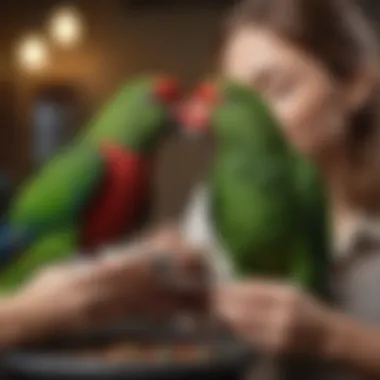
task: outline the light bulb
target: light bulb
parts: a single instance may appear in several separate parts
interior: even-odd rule
[[[19,44],[17,50],[17,56],[19,64],[24,70],[29,71],[37,71],[41,70],[46,67],[48,60],[48,48],[43,38],[37,34],[30,34],[22,39]]]
[[[83,22],[80,13],[76,8],[67,6],[58,9],[54,12],[52,16],[50,21],[49,26],[50,33],[53,39],[59,44],[66,47],[70,47],[75,45],[81,40],[83,32]]]

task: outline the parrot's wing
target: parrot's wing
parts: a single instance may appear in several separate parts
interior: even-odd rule
[[[78,223],[81,213],[91,197],[95,195],[96,189],[104,174],[104,162],[97,149],[85,146],[74,146],[63,151],[48,163],[36,177],[27,183],[13,201],[9,211],[9,220],[12,227],[19,228],[29,228],[37,235],[41,232]]]
[[[75,146],[63,151],[47,164],[37,176],[24,185],[11,203],[8,213],[0,225],[0,271],[5,272],[17,262],[29,261],[25,257],[33,248],[42,237],[57,233],[63,229],[72,228],[78,229],[82,211],[88,201],[93,195],[97,186],[103,175],[103,166],[102,159],[95,149]],[[55,258],[53,251],[50,255],[50,259]]]
[[[328,209],[328,204],[322,179],[316,169],[305,160],[299,159],[297,163],[297,179],[298,197],[301,207],[301,221],[306,239],[308,250],[311,254],[315,276],[313,287],[320,296],[329,297],[328,284],[328,270],[330,266],[330,227]]]

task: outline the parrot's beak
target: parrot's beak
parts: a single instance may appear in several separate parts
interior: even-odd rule
[[[208,109],[205,107],[203,103],[199,103],[197,100],[191,99],[178,106],[177,115],[177,120],[182,132],[187,136],[192,137],[201,137],[208,134],[210,122],[209,121],[210,118]]]
[[[180,100],[181,94],[181,87],[178,81],[173,78],[169,77],[159,77],[155,85],[155,96],[162,104],[172,105],[176,103]]]
[[[186,135],[192,137],[208,136],[210,134],[211,118],[213,109],[216,103],[216,99],[214,87],[205,83],[197,88],[188,100],[182,103],[178,111],[178,121]]]

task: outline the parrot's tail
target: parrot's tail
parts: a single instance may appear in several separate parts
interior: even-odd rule
[[[0,272],[7,263],[13,259],[24,250],[29,246],[33,239],[31,233],[29,233],[24,229],[17,229],[10,226],[5,222],[0,222]]]

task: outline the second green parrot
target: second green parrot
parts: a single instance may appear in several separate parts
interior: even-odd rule
[[[316,293],[326,295],[329,240],[328,235],[328,218],[323,186],[315,167],[290,147],[283,135],[280,125],[260,96],[244,85],[228,80],[220,79],[199,86],[181,115],[181,122],[188,133],[199,135],[207,135],[213,139],[215,148],[213,163],[207,182],[209,197],[209,219],[220,245],[225,251],[236,276],[258,275],[286,279]]]

